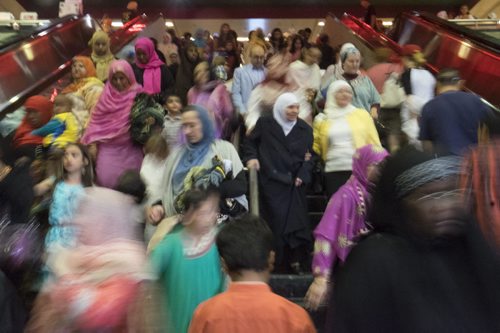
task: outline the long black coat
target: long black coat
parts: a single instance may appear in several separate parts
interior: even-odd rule
[[[270,226],[274,234],[278,263],[282,257],[285,245],[293,249],[309,243],[311,239],[305,191],[305,185],[311,181],[312,163],[305,160],[306,152],[312,152],[313,137],[312,128],[300,118],[289,134],[285,136],[281,127],[272,116],[260,117],[247,140],[245,146],[244,160],[258,159],[260,164],[259,181],[259,188],[261,203],[261,214]],[[296,187],[294,183],[297,177],[303,180],[303,185]]]

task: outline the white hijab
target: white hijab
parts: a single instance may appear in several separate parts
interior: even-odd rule
[[[324,112],[328,119],[336,119],[344,117],[356,109],[351,103],[344,107],[340,107],[337,103],[335,98],[335,94],[342,88],[347,88],[352,91],[352,88],[349,83],[343,80],[337,80],[330,84],[327,92],[326,101]]]
[[[279,96],[275,103],[273,107],[273,116],[275,120],[276,120],[283,130],[286,137],[289,134],[297,122],[297,120],[293,121],[288,120],[285,113],[287,107],[295,104],[299,104],[298,98],[292,93],[287,92]]]

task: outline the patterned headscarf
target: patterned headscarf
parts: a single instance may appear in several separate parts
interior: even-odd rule
[[[433,159],[419,164],[407,170],[398,176],[395,181],[397,198],[401,199],[411,192],[420,187],[431,182],[448,178],[450,177],[459,175],[460,173],[462,159],[457,156],[447,156],[444,157]]]

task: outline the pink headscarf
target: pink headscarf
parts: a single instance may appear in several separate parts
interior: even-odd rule
[[[137,39],[135,46],[136,51],[140,49],[145,52],[149,59],[148,63],[144,64],[140,63],[136,56],[136,64],[139,68],[144,69],[143,80],[143,85],[145,93],[154,94],[161,92],[161,70],[160,66],[164,64],[159,58],[156,52],[153,42],[149,38],[144,37]]]
[[[132,68],[128,62],[124,60],[115,60],[110,65],[108,79],[98,102],[92,114],[87,128],[81,140],[82,144],[90,144],[96,142],[103,142],[120,136],[129,132],[130,122],[129,117],[135,96],[143,90],[141,86],[136,81]],[[131,85],[127,90],[120,92],[112,85],[112,76],[118,72],[122,72],[128,79]]]

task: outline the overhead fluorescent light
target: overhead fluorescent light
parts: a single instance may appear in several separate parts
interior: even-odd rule
[[[166,27],[174,27],[174,23],[170,21],[166,21],[165,24]]]
[[[322,27],[325,26],[325,22],[323,21],[319,21],[317,24],[317,25]]]
[[[124,24],[120,21],[113,21],[111,24],[112,27],[122,27],[123,25]]]

